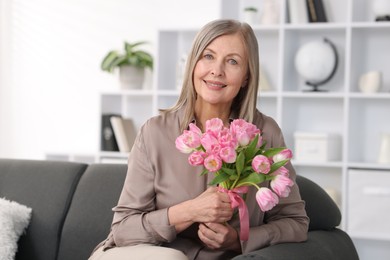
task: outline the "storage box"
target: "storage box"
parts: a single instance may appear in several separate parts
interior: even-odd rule
[[[322,162],[333,161],[341,160],[341,144],[339,136],[335,134],[323,133],[311,133],[297,132],[294,134],[295,146],[294,159],[298,161]]]
[[[390,239],[390,224],[389,220],[390,210],[390,171],[380,170],[368,170],[352,169],[348,171],[347,211],[347,232],[356,237],[382,239]]]

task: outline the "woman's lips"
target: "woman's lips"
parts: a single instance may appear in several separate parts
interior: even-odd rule
[[[209,88],[214,89],[218,89],[216,90],[224,88],[228,85],[223,84],[225,83],[213,81],[208,81],[204,80],[204,81]]]

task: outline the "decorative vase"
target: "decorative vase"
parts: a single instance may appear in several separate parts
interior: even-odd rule
[[[379,71],[370,71],[360,76],[359,83],[359,88],[361,92],[366,93],[374,93],[378,91],[381,85],[381,72]]]
[[[187,54],[182,54],[177,62],[176,69],[176,88],[177,90],[181,90],[184,78],[186,64],[188,56]]]
[[[249,23],[247,24],[253,25],[257,23],[257,9],[253,7],[248,7],[244,9],[244,22]]]
[[[124,65],[119,67],[119,78],[121,89],[127,90],[128,89],[140,89],[142,88],[145,76],[145,72],[144,68],[139,68],[134,66]]]
[[[374,15],[376,21],[389,21],[390,19],[390,1],[388,0],[374,0],[372,3],[372,11]]]
[[[378,163],[390,164],[390,133],[382,133],[381,138],[380,150],[379,152]]]
[[[275,24],[279,24],[280,20],[280,4],[279,0],[263,0],[263,7],[260,20],[261,24],[265,24],[270,25]]]

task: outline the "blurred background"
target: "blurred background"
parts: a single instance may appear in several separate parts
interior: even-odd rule
[[[101,70],[100,63],[109,50],[122,48],[124,41],[149,41],[143,48],[155,55],[157,29],[161,27],[180,26],[198,27],[219,16],[219,1],[198,0],[194,1],[166,0],[162,1],[152,0],[135,1],[131,0],[59,0],[55,1],[45,0],[0,0],[0,157],[11,158],[26,158],[39,159],[44,158],[46,153],[56,152],[71,153],[94,153],[98,151],[100,128],[99,93],[103,91],[118,90],[118,78]]]

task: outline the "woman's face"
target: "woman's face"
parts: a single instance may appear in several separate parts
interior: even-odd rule
[[[239,34],[232,34],[230,35],[223,35],[213,40],[205,49],[202,54],[200,59],[196,64],[194,70],[193,78],[195,89],[197,93],[197,102],[206,103],[214,105],[230,106],[233,100],[238,93],[241,87],[245,86],[247,81],[248,59],[242,39]]]

